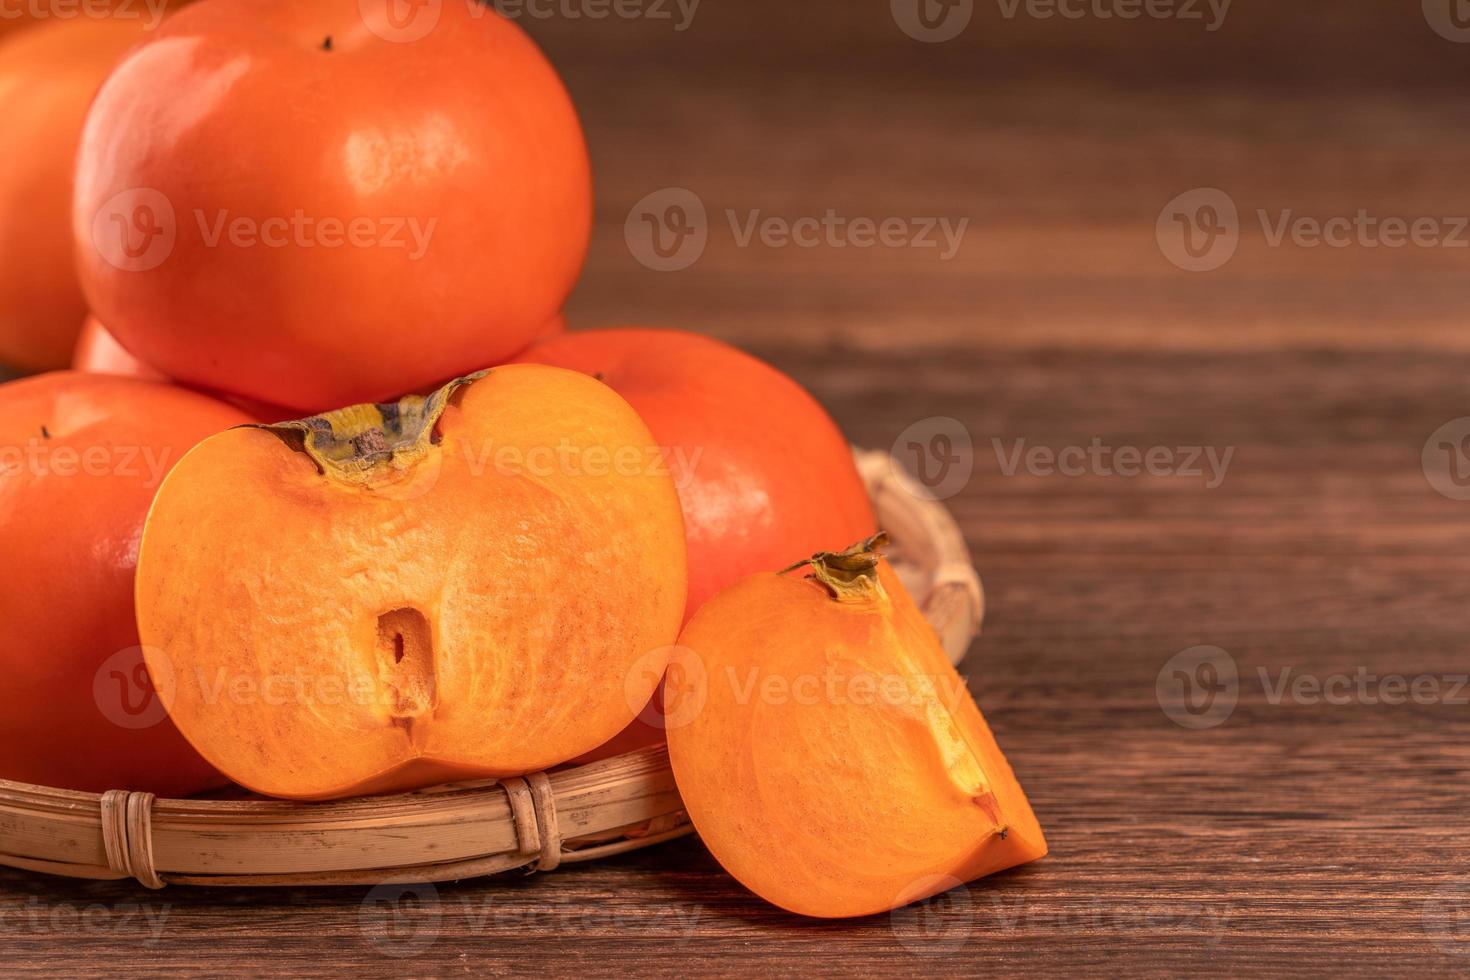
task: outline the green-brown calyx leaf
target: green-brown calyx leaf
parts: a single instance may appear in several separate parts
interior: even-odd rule
[[[366,485],[407,469],[427,454],[434,440],[434,430],[456,390],[484,378],[490,371],[483,371],[450,381],[427,396],[409,395],[396,402],[354,405],[307,418],[254,427],[270,431],[312,459],[322,474],[355,485]]]
[[[840,552],[820,552],[783,570],[782,574],[810,567],[812,577],[827,590],[837,602],[866,602],[886,596],[878,577],[878,566],[881,559],[881,549],[887,546],[889,538],[886,532],[880,531],[875,535]]]

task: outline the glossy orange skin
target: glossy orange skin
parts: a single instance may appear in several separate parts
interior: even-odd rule
[[[520,28],[488,7],[456,2],[410,5],[339,0],[204,0],[178,13],[118,68],[99,95],[83,131],[73,222],[83,286],[92,309],[130,351],[181,382],[305,410],[385,399],[506,359],[529,343],[570,293],[585,256],[591,220],[590,168],[579,121],[557,74]],[[401,41],[387,11],[413,16],[438,13],[423,37]],[[344,236],[348,222],[362,227],[352,241]],[[141,187],[148,198],[116,196]]]
[[[84,323],[73,354],[71,369],[83,372],[158,381],[167,381],[163,375],[128,352],[94,316],[88,316]]]
[[[0,153],[0,361],[31,372],[67,366],[86,308],[76,273],[70,224],[72,171],[88,104],[114,64],[144,35],[142,20],[74,19],[47,23],[9,38],[0,46],[0,120],[4,121],[6,151]]]
[[[72,369],[81,372],[164,382],[171,380],[127,351],[95,316],[87,316],[72,357]],[[237,396],[219,395],[207,391],[203,393],[230,403],[257,421],[271,423],[292,419],[301,416],[301,411]]]
[[[0,778],[93,792],[125,788],[178,797],[225,783],[191,748],[159,708],[156,722],[132,729],[113,721],[152,703],[148,688],[129,689],[130,706],[124,715],[115,670],[125,681],[142,659],[111,659],[139,644],[134,618],[133,581],[143,523],[163,472],[203,437],[251,419],[226,404],[176,387],[130,379],[59,372],[0,385],[0,565],[10,573],[0,596],[0,620],[6,624],[7,641],[0,649],[7,707],[0,715]]]
[[[876,531],[872,508],[846,439],[820,404],[793,380],[764,362],[711,338],[683,331],[624,328],[571,333],[541,341],[517,357],[518,361],[551,364],[598,376],[636,408],[661,446],[670,449],[670,463],[684,510],[690,574],[686,621],[714,593],[753,572],[778,570],[800,556],[867,537]]]

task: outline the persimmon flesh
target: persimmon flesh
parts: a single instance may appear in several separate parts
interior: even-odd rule
[[[870,541],[839,554],[820,554],[794,572],[751,575],[705,604],[685,628],[668,677],[670,758],[682,798],[700,836],[720,863],[752,891],[786,910],[817,917],[850,917],[885,911],[1046,854],[1046,843],[1031,807],[982,716],[915,603]]]
[[[200,444],[164,483],[147,522],[139,560],[138,619],[151,670],[177,724],[202,755],[239,783],[268,795],[315,800],[405,789],[458,778],[504,776],[546,768],[592,748],[626,725],[653,689],[679,628],[687,583],[682,521],[671,477],[656,466],[652,438],[634,411],[609,388],[574,372],[539,366],[507,366],[389,405],[355,407],[298,422],[234,429]]]

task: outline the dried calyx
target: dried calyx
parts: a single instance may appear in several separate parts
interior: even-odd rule
[[[256,426],[277,435],[290,446],[312,459],[321,474],[349,484],[369,484],[405,470],[424,456],[436,441],[435,427],[456,391],[488,375],[486,370],[451,381],[427,396],[409,395],[396,402],[356,405],[299,420]]]
[[[824,587],[837,602],[865,602],[886,596],[877,574],[882,549],[888,545],[889,538],[886,532],[880,531],[875,535],[840,552],[820,552],[783,570],[782,574],[810,567],[812,578]]]

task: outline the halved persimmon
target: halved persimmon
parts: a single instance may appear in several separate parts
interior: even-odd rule
[[[603,742],[628,723],[653,689],[680,626],[687,582],[682,521],[676,490],[641,419],[613,390],[576,372],[540,366],[507,366],[390,405],[363,405],[296,422],[234,429],[200,444],[164,483],[146,524],[139,562],[138,618],[150,669],[180,731],[219,769],[250,789],[285,798],[332,798],[412,788],[450,779],[521,774],[560,763]]]
[[[877,537],[841,553],[821,553],[789,572],[751,575],[706,603],[686,626],[670,668],[666,691],[669,752],[680,793],[699,835],[726,870],[761,897],[792,912],[819,917],[849,917],[885,911],[1046,854],[1046,842],[1030,805],[960,676],[951,667],[937,637],[891,568],[876,553]]]

